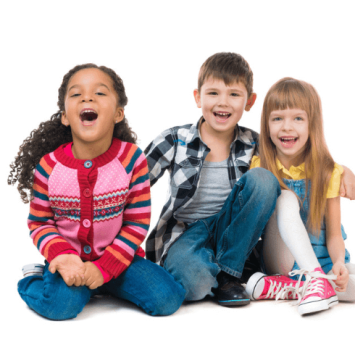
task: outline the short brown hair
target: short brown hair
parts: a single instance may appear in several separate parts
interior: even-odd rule
[[[249,98],[253,91],[253,73],[248,63],[241,55],[235,53],[223,52],[221,53],[217,53],[211,56],[205,61],[201,67],[198,78],[198,90],[200,93],[200,90],[205,81],[210,77],[223,80],[226,85],[230,85],[234,82],[241,82],[245,85]]]

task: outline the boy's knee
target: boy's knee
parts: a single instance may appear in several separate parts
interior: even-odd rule
[[[253,190],[259,193],[260,191],[263,195],[268,194],[276,195],[278,196],[281,192],[278,180],[271,172],[265,169],[261,168],[254,168],[244,175],[247,180],[248,184],[252,185]]]

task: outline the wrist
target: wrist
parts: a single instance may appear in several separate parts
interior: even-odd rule
[[[103,277],[104,281],[104,283],[105,283],[109,282],[112,278],[112,276],[103,269],[100,265],[97,259],[96,261],[92,262],[98,269],[101,273]]]

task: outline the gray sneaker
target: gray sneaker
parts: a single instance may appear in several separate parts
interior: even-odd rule
[[[29,265],[25,265],[22,269],[23,277],[33,276],[35,275],[42,276],[43,274],[44,265],[40,264],[27,264]]]

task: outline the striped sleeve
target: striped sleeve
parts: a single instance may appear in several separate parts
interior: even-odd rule
[[[120,159],[128,175],[131,175],[129,190],[123,215],[123,221],[121,229],[119,233],[112,244],[106,248],[102,257],[96,261],[104,271],[116,279],[131,263],[136,252],[140,245],[144,240],[149,229],[151,212],[150,189],[150,184],[147,163],[144,155],[140,149],[134,145],[128,144]]]
[[[56,163],[51,159],[49,155],[45,155],[41,160],[39,164],[37,165],[34,176],[33,193],[34,197],[30,204],[30,213],[28,219],[28,224],[30,231],[30,236],[32,239],[34,244],[47,261],[50,262],[58,255],[67,253],[79,255],[74,248],[58,233],[54,219],[54,215],[50,203],[48,195],[48,179]]]

